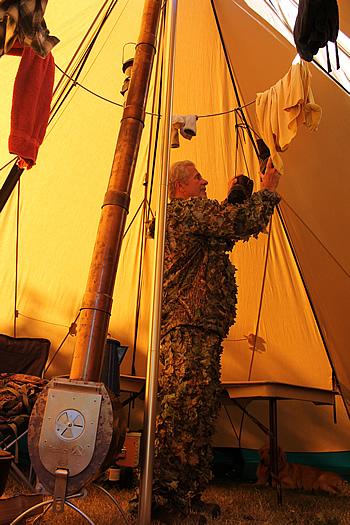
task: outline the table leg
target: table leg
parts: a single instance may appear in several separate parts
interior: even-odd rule
[[[278,479],[278,463],[277,422],[277,402],[276,398],[269,398],[269,408],[270,430],[270,461],[271,463],[270,468],[271,472],[270,483],[271,485],[274,478],[276,483],[277,499],[278,504],[282,504],[282,495],[281,486]]]

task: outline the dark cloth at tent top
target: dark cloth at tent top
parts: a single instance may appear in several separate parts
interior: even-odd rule
[[[336,42],[339,29],[339,14],[337,0],[299,0],[298,13],[294,28],[294,39],[298,53],[302,59],[311,63],[313,56],[317,54],[319,49],[325,47],[328,41]],[[330,63],[328,67],[330,71]]]

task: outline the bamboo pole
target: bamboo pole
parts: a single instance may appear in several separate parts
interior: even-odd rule
[[[131,79],[126,102],[124,109],[108,186],[104,200],[86,288],[82,303],[77,336],[69,379],[99,381],[112,304],[112,298],[126,219],[129,207],[130,195],[141,136],[144,124],[145,109],[156,43],[162,0],[145,0],[139,37],[137,42]]]
[[[160,149],[162,156],[160,190],[160,195],[157,210],[156,232],[155,239],[156,247],[151,316],[150,335],[148,354],[143,427],[140,486],[140,495],[138,525],[148,525],[151,521],[151,510],[154,446],[158,383],[158,372],[160,337],[162,294],[164,258],[165,226],[168,191],[168,175],[170,152],[170,140],[173,94],[173,86],[177,9],[177,0],[168,0],[166,15],[166,39],[165,47],[167,54],[165,58],[165,107],[162,122],[162,140]]]

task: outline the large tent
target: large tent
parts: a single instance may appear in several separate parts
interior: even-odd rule
[[[314,101],[322,107],[322,118],[318,130],[311,133],[302,124],[286,152],[282,154],[284,170],[279,189],[282,200],[271,221],[268,234],[237,245],[232,253],[239,289],[237,321],[224,344],[222,381],[274,381],[326,389],[337,388],[335,424],[333,408],[299,401],[282,401],[279,405],[279,440],[284,449],[293,452],[337,452],[349,450],[350,367],[348,334],[350,286],[349,209],[348,205],[350,152],[349,52],[350,10],[346,0],[338,0],[340,19],[339,49],[341,70],[336,72],[335,59],[331,54],[332,72],[328,74],[320,53],[315,62],[309,64]],[[143,0],[85,1],[83,10],[79,1],[49,1],[44,18],[51,33],[61,40],[52,50],[57,68],[50,123],[35,166],[24,172],[1,214],[0,244],[1,248],[0,333],[17,337],[43,337],[51,340],[50,364],[45,377],[69,374],[75,341],[75,325],[84,292],[100,214],[112,162],[124,101],[120,91],[124,81],[122,64],[138,38]],[[228,181],[235,173],[247,173],[259,188],[258,161],[251,137],[258,138],[255,105],[256,95],[269,89],[288,73],[296,54],[292,33],[298,2],[253,0],[178,0],[173,105],[173,115],[198,115],[196,135],[190,141],[180,136],[180,147],[171,149],[170,160],[192,159],[209,183],[208,198],[225,199]],[[155,242],[145,236],[145,223],[156,212],[159,193],[160,134],[164,103],[159,86],[164,82],[166,56],[161,21],[143,134],[132,189],[130,210],[119,262],[109,334],[129,348],[121,367],[122,374],[145,377],[150,327],[150,310]],[[257,450],[267,439],[262,432],[238,407],[223,408],[214,445]],[[13,83],[19,63],[18,57],[3,56],[0,63],[1,107],[0,167],[12,160],[7,144]],[[129,427],[134,431],[143,427],[140,401],[129,412]],[[249,404],[251,414],[267,424],[267,411],[263,402]],[[8,167],[1,170],[1,184],[7,176]]]

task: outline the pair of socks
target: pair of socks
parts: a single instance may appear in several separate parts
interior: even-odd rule
[[[179,132],[186,140],[191,140],[193,136],[196,136],[196,122],[198,118],[197,115],[179,116],[181,115],[172,115],[171,140],[171,148],[177,148],[180,146],[179,137]]]

